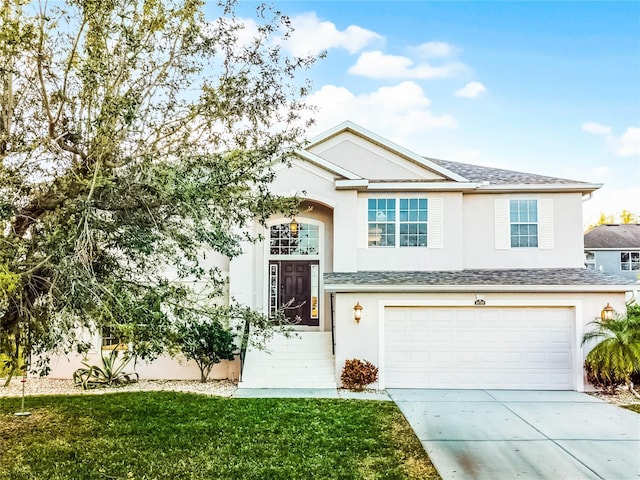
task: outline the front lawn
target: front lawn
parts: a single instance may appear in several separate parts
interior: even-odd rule
[[[637,412],[635,413],[640,413],[640,404],[631,404],[627,405],[624,405],[623,407],[632,411]]]
[[[315,399],[231,399],[170,392],[140,392],[99,395],[34,397],[26,400],[32,416],[18,418],[12,414],[20,409],[20,400],[16,398],[0,398],[0,478],[5,479],[215,479],[435,479],[439,477],[417,439],[397,407],[391,402]]]

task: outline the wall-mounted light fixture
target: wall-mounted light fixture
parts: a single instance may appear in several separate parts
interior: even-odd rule
[[[297,237],[298,233],[298,229],[299,225],[295,218],[296,217],[293,217],[289,225],[290,229],[290,232],[293,237]]]
[[[361,319],[363,307],[357,302],[355,306],[353,307],[354,313],[354,318],[357,324],[358,323],[359,324]]]
[[[483,296],[484,295],[480,295],[476,294],[476,298],[474,302],[474,305],[478,306],[482,306],[486,305],[486,302]]]
[[[607,303],[605,307],[602,309],[601,314],[601,320],[603,321],[612,320],[614,317],[615,311],[613,307],[608,303]]]

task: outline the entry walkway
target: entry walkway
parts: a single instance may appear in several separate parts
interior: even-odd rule
[[[640,415],[579,392],[551,391],[450,390],[391,389],[387,391],[405,415],[443,479],[517,479],[610,479],[615,480],[640,479]]]

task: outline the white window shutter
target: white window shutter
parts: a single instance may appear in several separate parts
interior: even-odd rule
[[[553,199],[547,198],[538,200],[538,205],[539,243],[539,249],[554,249],[553,209]]]
[[[428,198],[428,248],[444,248],[443,217],[443,198]]]
[[[495,249],[499,250],[510,249],[511,242],[510,237],[509,206],[509,199],[501,199],[495,199]]]
[[[364,196],[358,196],[357,201],[357,248],[368,248],[368,199]]]

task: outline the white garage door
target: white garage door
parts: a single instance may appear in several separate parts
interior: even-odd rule
[[[385,312],[385,383],[387,388],[438,388],[574,390],[572,368],[573,310],[569,308],[502,308],[386,307]]]

